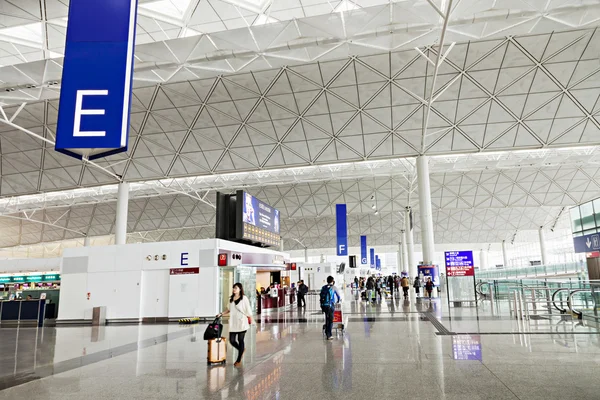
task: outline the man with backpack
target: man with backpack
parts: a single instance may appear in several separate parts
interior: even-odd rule
[[[327,340],[333,340],[332,331],[333,326],[334,312],[335,304],[341,302],[341,296],[338,290],[335,286],[335,282],[333,276],[327,276],[327,284],[322,287],[320,294],[320,303],[322,311],[325,315],[326,322],[325,323],[325,331]]]

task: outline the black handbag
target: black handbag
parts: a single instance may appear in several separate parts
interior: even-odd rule
[[[223,328],[223,326],[221,322],[221,318],[217,317],[218,318],[215,318],[211,324],[209,324],[205,331],[204,336],[204,340],[207,340],[220,339]]]

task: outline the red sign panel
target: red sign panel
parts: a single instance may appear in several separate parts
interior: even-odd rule
[[[600,251],[592,251],[594,252],[590,252],[586,253],[586,258],[600,258]]]
[[[475,274],[475,270],[473,266],[446,266],[446,272],[448,277],[459,276],[474,276]]]
[[[225,253],[220,253],[218,256],[218,266],[227,266],[227,254]]]
[[[174,268],[170,269],[170,275],[182,275],[195,274],[199,274],[199,268],[197,267],[191,267],[189,268]]]

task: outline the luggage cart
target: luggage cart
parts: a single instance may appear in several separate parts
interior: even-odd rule
[[[339,304],[339,303],[335,305],[333,321],[333,329],[335,329],[336,333],[336,337],[340,335],[340,332],[342,336],[343,336],[345,332],[345,326],[343,318],[343,314],[341,304]],[[324,337],[325,335],[325,324],[323,324],[323,326],[322,331]]]

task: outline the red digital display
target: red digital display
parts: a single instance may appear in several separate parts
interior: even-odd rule
[[[291,263],[291,269],[292,271],[296,271],[297,269],[297,264],[295,263]]]
[[[227,266],[227,254],[225,253],[220,253],[218,256],[218,266]]]

